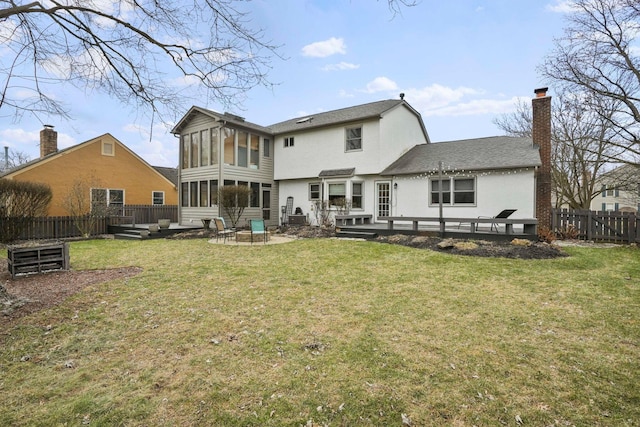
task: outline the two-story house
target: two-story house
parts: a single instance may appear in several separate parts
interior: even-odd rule
[[[640,212],[640,166],[634,165],[623,165],[612,170],[602,175],[598,180],[601,186],[601,190],[594,198],[591,203],[591,209],[597,211],[615,211]]]
[[[517,209],[514,217],[531,218],[537,216],[537,203],[546,196],[538,194],[541,161],[540,143],[528,138],[494,137],[432,144],[421,116],[401,95],[400,99],[385,100],[296,118],[268,126],[261,126],[227,113],[223,114],[193,106],[172,131],[180,139],[180,222],[186,225],[197,222],[200,218],[225,215],[217,202],[217,191],[220,185],[240,184],[250,187],[253,195],[242,218],[264,218],[269,226],[279,225],[288,200],[292,200],[294,209],[302,212],[312,224],[318,222],[314,210],[323,201],[334,214],[348,206],[351,214],[371,215],[373,221],[384,216],[437,216],[439,205],[439,186],[442,181],[445,215],[452,217],[492,216],[504,209]],[[539,94],[545,103],[550,100],[545,91]],[[549,150],[549,141],[543,144]]]

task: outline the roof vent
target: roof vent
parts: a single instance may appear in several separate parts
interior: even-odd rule
[[[310,116],[311,117],[306,117],[298,120],[296,123],[299,124],[310,122],[314,118]]]
[[[405,95],[404,93],[400,93],[400,95],[399,95],[401,100],[404,100]]]

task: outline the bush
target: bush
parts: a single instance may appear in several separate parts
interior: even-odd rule
[[[538,232],[538,237],[539,241],[545,242],[547,243],[551,243],[556,240],[556,236],[554,232],[552,231],[547,227],[541,227]]]
[[[563,228],[559,229],[556,230],[556,234],[560,240],[573,240],[577,239],[579,235],[579,232],[572,223]]]
[[[50,187],[46,184],[0,179],[0,242],[6,243],[16,240],[20,235],[25,227],[31,222],[33,218],[46,215],[48,207],[52,198],[52,192]]]
[[[248,206],[251,193],[250,187],[239,185],[233,185],[229,186],[224,186],[219,189],[219,199],[225,212],[229,217],[232,223],[232,226],[235,228],[244,210]]]

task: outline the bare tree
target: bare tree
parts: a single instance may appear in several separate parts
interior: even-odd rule
[[[219,196],[218,198],[225,212],[229,217],[232,223],[232,227],[235,228],[241,217],[246,207],[248,207],[251,194],[251,189],[245,185],[226,185],[219,188]]]
[[[100,218],[114,214],[114,212],[109,208],[106,191],[101,188],[100,180],[93,174],[82,177],[77,177],[65,193],[61,205],[74,219],[74,223],[79,232],[85,237],[90,236],[95,229]]]
[[[5,147],[5,152],[6,156],[3,156],[0,160],[0,173],[6,172],[18,166],[28,162],[30,159],[29,155],[21,151],[9,150],[8,147]]]
[[[62,82],[87,90],[102,91],[124,103],[149,107],[153,113],[166,112],[179,107],[185,100],[185,86],[170,83],[178,81],[199,88],[199,97],[204,93],[219,102],[235,104],[237,95],[257,85],[269,85],[266,76],[272,56],[277,55],[277,47],[263,39],[263,32],[249,20],[248,13],[240,8],[247,3],[230,0],[162,0],[116,0],[107,2],[98,0],[48,0],[18,4],[12,0],[0,0],[0,42],[8,53],[0,57],[0,109],[13,111],[18,117],[25,112],[68,115],[67,106],[51,95],[51,87]]]
[[[128,104],[161,116],[180,113],[197,96],[200,103],[204,98],[228,105],[239,105],[246,91],[256,86],[271,86],[267,75],[274,57],[280,58],[278,46],[264,39],[264,31],[251,21],[247,1],[231,0],[55,0],[23,2],[0,0],[0,43],[5,53],[0,56],[0,111],[6,111],[18,118],[25,113],[69,116],[69,107],[53,95],[52,88],[61,83],[71,84],[85,91],[100,91]],[[388,6],[395,16],[405,6],[413,6],[417,0],[387,0]]]
[[[640,164],[640,59],[637,48],[640,35],[640,3],[636,0],[572,0],[573,11],[567,17],[568,24],[564,36],[555,41],[555,49],[546,59],[540,68],[542,75],[562,86],[568,92],[580,94],[584,103],[590,111],[601,115],[600,119],[608,124],[610,132],[607,138],[611,148],[607,153],[611,160]],[[602,105],[608,105],[607,109],[601,110]]]
[[[600,106],[597,113],[590,110],[580,97],[570,94],[560,94],[554,98],[554,106],[552,110],[552,148],[551,159],[553,188],[556,207],[566,205],[575,209],[589,209],[591,201],[599,192],[597,180],[611,157],[611,149],[608,138],[609,126],[604,117],[610,117],[614,112],[605,104]],[[503,115],[495,119],[494,123],[508,135],[522,137],[531,137],[532,129],[532,108],[523,101],[517,103],[515,111],[510,114]]]

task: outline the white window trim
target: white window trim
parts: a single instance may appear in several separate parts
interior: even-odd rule
[[[101,144],[101,154],[105,156],[115,156],[115,143],[112,141],[102,141]],[[111,146],[111,151],[110,153],[105,150],[105,146]]]
[[[443,177],[443,181],[449,180],[449,188],[448,192],[450,195],[450,201],[442,204],[451,207],[472,207],[477,206],[478,199],[477,178],[476,176],[469,177],[467,176],[452,176],[448,177]],[[455,203],[455,180],[466,180],[471,178],[474,182],[474,203]],[[429,206],[438,206],[440,203],[432,203],[432,197],[433,187],[432,183],[439,180],[438,178],[434,177],[429,180],[428,196]]]
[[[365,202],[365,182],[361,180],[351,180],[350,182],[350,186],[351,198],[350,196],[351,204],[351,210],[357,210],[359,211],[364,210]],[[353,192],[353,185],[355,184],[360,184],[361,186],[361,193],[359,196],[361,199],[361,207],[357,208],[353,206],[354,195]]]
[[[158,191],[154,190],[153,192],[152,190],[152,205],[155,206],[160,206],[165,205],[165,192],[163,191]],[[162,196],[162,203],[160,204],[156,204],[155,201],[155,196],[154,198],[155,193],[160,193]]]
[[[345,143],[344,147],[345,153],[352,152],[358,152],[363,150],[363,128],[362,124],[357,126],[350,126],[345,128]],[[352,149],[348,149],[348,132],[352,129],[360,129],[360,148]]]

